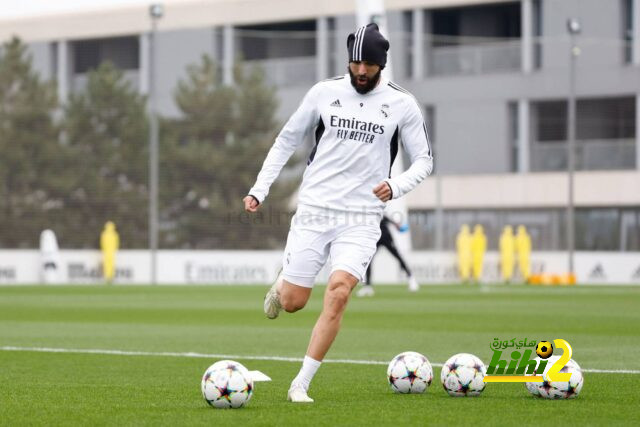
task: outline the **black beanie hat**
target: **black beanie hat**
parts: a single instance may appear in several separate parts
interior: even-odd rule
[[[387,59],[387,52],[389,48],[389,43],[379,31],[378,24],[371,23],[366,26],[361,27],[354,33],[349,34],[347,41],[347,45],[349,56],[349,62],[358,61],[366,61],[378,65],[382,68],[385,67]]]

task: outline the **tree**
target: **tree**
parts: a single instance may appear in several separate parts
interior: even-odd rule
[[[25,45],[16,37],[3,44],[0,54],[0,221],[2,229],[0,236],[0,247],[21,248],[38,246],[39,235],[43,228],[56,228],[56,220],[61,214],[64,204],[64,196],[68,189],[68,181],[59,173],[69,161],[68,153],[58,138],[58,129],[53,119],[58,105],[55,87],[52,82],[44,82],[32,68],[32,62]]]
[[[199,64],[189,66],[187,78],[178,83],[175,93],[175,101],[183,116],[177,120],[164,122],[160,189],[161,193],[163,229],[162,238],[163,246],[219,249],[254,249],[281,246],[289,225],[288,200],[293,190],[293,183],[280,181],[274,185],[261,213],[253,218],[243,213],[241,200],[253,183],[278,130],[275,116],[277,104],[273,89],[267,86],[261,70],[238,65],[235,71],[235,86],[225,86],[221,82],[216,64],[205,54]]]
[[[69,196],[68,211],[69,218],[76,231],[73,235],[65,236],[65,241],[72,242],[74,247],[96,247],[99,234],[105,222],[109,220],[114,222],[120,234],[123,248],[147,248],[148,244],[148,127],[144,96],[140,95],[122,73],[108,61],[88,73],[86,88],[71,95],[65,109],[65,138],[77,161],[73,168],[73,190]]]

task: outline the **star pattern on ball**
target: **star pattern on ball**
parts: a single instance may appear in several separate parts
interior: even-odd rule
[[[410,384],[413,385],[417,377],[418,379],[418,374],[417,376],[415,371],[413,371],[407,370],[407,372],[406,379],[407,377],[410,381]]]
[[[574,395],[576,394],[576,387],[574,387],[569,384],[567,391],[565,393],[566,398],[570,398]]]
[[[235,391],[228,388],[228,383],[223,387],[216,386],[220,394],[220,395],[219,399],[223,399],[223,398],[230,402],[231,398],[231,394]]]

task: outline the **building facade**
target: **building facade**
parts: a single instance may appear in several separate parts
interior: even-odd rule
[[[489,237],[489,247],[494,249],[504,225],[526,225],[532,236],[535,250],[566,250],[566,215],[568,200],[568,102],[573,86],[576,100],[575,191],[575,249],[596,251],[640,251],[640,0],[387,0],[386,7],[394,80],[414,94],[424,109],[436,155],[435,174],[408,196],[413,247],[426,250],[451,250],[461,224],[483,224]],[[239,59],[263,67],[269,82],[276,87],[280,102],[279,117],[285,120],[314,81],[347,72],[346,35],[355,28],[355,2],[330,1],[312,2],[214,0],[207,2],[165,2],[165,16],[158,21],[156,72],[160,113],[168,117],[179,114],[173,100],[173,90],[189,65],[208,53],[219,64],[222,81],[233,85],[233,63]],[[87,71],[108,59],[121,69],[143,95],[149,91],[149,50],[151,21],[145,7],[129,8],[25,19],[0,25],[2,40],[16,34],[28,42],[35,65],[43,77],[56,80],[61,101],[85,84]],[[571,36],[566,27],[569,17],[580,21],[581,33]],[[574,51],[575,70],[569,65]]]

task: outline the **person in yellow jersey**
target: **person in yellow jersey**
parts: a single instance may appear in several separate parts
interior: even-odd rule
[[[531,273],[531,259],[530,261],[532,245],[530,237],[526,230],[525,226],[519,225],[517,229],[516,240],[516,249],[518,257],[518,264],[520,272],[525,282],[529,280]]]
[[[119,236],[116,230],[115,225],[112,221],[107,221],[101,234],[100,243],[102,253],[103,265],[103,277],[109,282],[113,281],[115,274],[115,259],[116,253],[119,248]]]
[[[513,228],[509,225],[504,227],[504,228],[499,240],[500,260],[501,274],[503,281],[510,282],[513,277],[515,258],[514,260],[515,252],[515,240],[513,232]]]
[[[482,276],[484,256],[487,248],[487,239],[483,229],[482,225],[478,224],[474,226],[471,245],[472,249],[472,267],[473,277],[476,282],[478,282]]]
[[[458,270],[460,279],[464,282],[468,282],[471,273],[472,255],[471,243],[472,238],[468,224],[463,224],[456,238],[456,245],[458,257]]]

